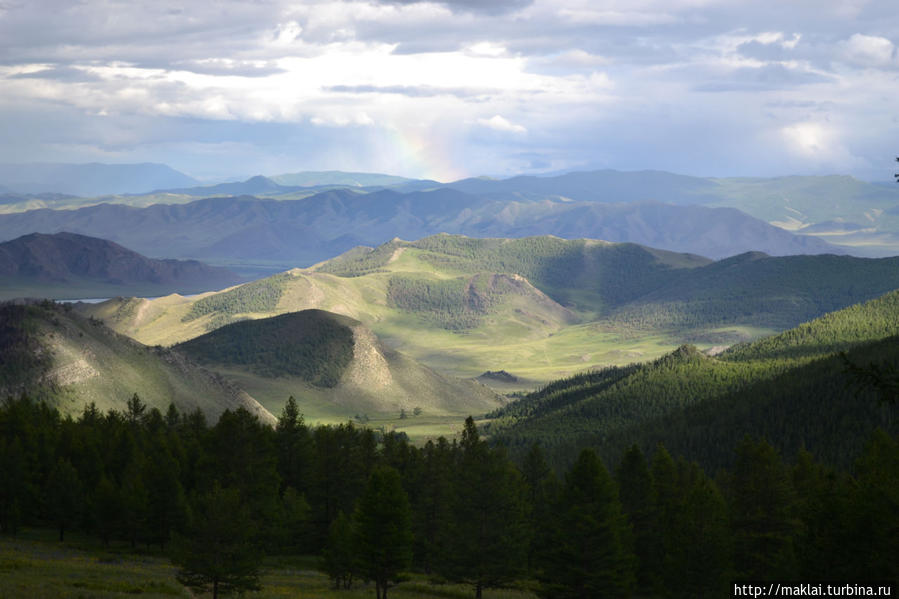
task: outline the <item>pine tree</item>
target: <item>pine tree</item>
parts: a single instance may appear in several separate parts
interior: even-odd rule
[[[334,583],[336,589],[348,589],[352,587],[353,578],[358,568],[358,564],[356,544],[356,537],[351,520],[341,511],[331,524],[321,562],[321,568]]]
[[[451,485],[454,459],[452,446],[441,436],[436,443],[428,441],[421,452],[411,486],[415,491],[410,498],[413,503],[414,554],[415,565],[426,573],[431,574],[436,566],[442,546],[440,542],[443,531],[450,528]]]
[[[529,532],[531,536],[527,558],[528,571],[532,571],[536,568],[537,556],[540,550],[551,542],[548,535],[549,529],[545,524],[553,518],[555,506],[561,493],[561,487],[554,473],[547,463],[540,445],[535,443],[531,448],[526,456],[522,465],[522,475],[526,486]]]
[[[791,479],[779,456],[767,442],[754,442],[746,437],[737,447],[737,460],[734,468],[730,502],[732,513],[731,520],[734,537],[734,564],[739,578],[751,580],[788,580],[796,577],[797,565],[794,547],[794,537],[797,531],[797,522],[794,515],[794,493]]]
[[[77,473],[68,460],[64,458],[60,458],[48,478],[46,488],[46,495],[48,514],[58,529],[60,543],[64,540],[65,530],[80,520],[84,506],[84,495],[82,485]]]
[[[278,457],[277,466],[283,488],[292,487],[302,493],[308,489],[312,456],[311,440],[308,428],[293,396],[289,396],[275,429],[275,442]]]
[[[655,496],[652,477],[645,456],[637,445],[633,445],[625,454],[616,472],[616,476],[622,508],[633,531],[633,549],[638,561],[637,583],[640,588],[647,588],[652,586],[653,573],[650,569],[652,558],[655,528],[653,522],[655,507]]]
[[[216,483],[210,493],[201,499],[194,524],[186,536],[176,535],[173,539],[172,562],[179,567],[176,577],[184,585],[199,592],[212,592],[213,599],[217,599],[219,593],[241,592],[259,589],[259,569],[262,559],[262,552],[256,545],[254,536],[255,524],[237,489],[223,489]]]
[[[454,480],[449,527],[443,530],[442,539],[443,551],[438,563],[440,573],[450,580],[472,584],[477,598],[482,597],[483,589],[504,585],[522,574],[526,570],[529,541],[523,483],[520,476],[502,452],[490,449],[486,442],[480,439],[473,420],[470,416],[466,421],[459,447],[460,453]]]
[[[354,515],[357,543],[357,552],[361,575],[376,582],[376,594],[378,599],[386,599],[388,589],[411,564],[412,548],[411,509],[398,472],[393,468],[384,466],[374,470],[363,494],[360,498]]]
[[[600,597],[626,597],[630,595],[634,582],[635,559],[629,550],[630,532],[623,514],[615,485],[605,468],[592,450],[584,449],[567,475],[565,489],[558,510],[559,515],[554,527],[552,544],[542,557],[544,564],[539,576],[541,597],[560,599],[586,599]]]

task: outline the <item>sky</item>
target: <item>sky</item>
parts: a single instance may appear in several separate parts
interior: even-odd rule
[[[899,146],[899,8],[894,0],[469,0],[279,1],[0,0],[0,162],[160,162],[206,181],[314,170],[378,172],[446,181],[477,175],[505,176],[607,168],[623,170],[657,169],[698,176],[774,176],[794,174],[849,174],[865,180],[891,181]]]

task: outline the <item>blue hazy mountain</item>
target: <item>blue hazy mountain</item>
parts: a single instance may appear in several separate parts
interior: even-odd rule
[[[26,164],[0,164],[0,186],[19,193],[60,193],[79,196],[97,196],[115,194],[146,193],[156,189],[192,186],[199,184],[196,180],[163,164],[148,163],[132,164],[105,164],[99,163],[77,164],[51,163],[30,163]]]

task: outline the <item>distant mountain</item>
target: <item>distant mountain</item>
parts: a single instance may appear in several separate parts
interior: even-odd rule
[[[78,197],[73,195],[54,193],[39,193],[37,194],[15,193],[7,191],[0,193],[0,205],[22,204],[30,201],[39,202],[47,204],[59,203],[76,199]]]
[[[129,164],[105,164],[99,163],[77,164],[49,163],[28,163],[26,164],[0,164],[0,184],[9,189],[22,193],[60,193],[81,196],[94,196],[131,193],[145,193],[156,189],[191,186],[198,184],[196,180],[165,165],[151,163]]]
[[[280,174],[270,177],[275,182],[284,186],[294,186],[311,187],[327,185],[338,185],[352,187],[361,187],[392,186],[413,183],[417,180],[396,176],[383,174],[334,171],[304,171],[304,172]]]
[[[314,264],[359,245],[376,246],[394,237],[418,238],[442,232],[484,237],[515,237],[550,234],[566,238],[595,238],[618,242],[634,242],[654,247],[718,258],[755,250],[774,255],[838,252],[843,251],[813,238],[797,236],[729,208],[714,208],[653,203],[613,204],[586,202],[490,200],[449,188],[406,193],[384,190],[366,194],[343,189],[331,190],[293,201],[264,200],[250,197],[212,198],[180,205],[154,205],[140,209],[119,205],[99,205],[68,211],[37,210],[0,216],[0,239],[8,239],[34,231],[50,233],[66,230],[88,235],[108,237],[145,254],[222,261],[269,261],[285,267]]]
[[[94,284],[104,291],[119,295],[140,290],[154,290],[163,294],[175,291],[194,292],[225,287],[239,282],[237,275],[227,269],[211,267],[196,261],[160,260],[147,258],[110,241],[62,231],[53,235],[34,233],[0,244],[0,281],[3,287],[0,297],[33,296],[44,286],[55,297],[71,297],[71,295],[56,295],[61,287],[72,286],[72,292]]]
[[[155,193],[181,194],[199,197],[254,195],[261,195],[289,193],[297,188],[281,185],[272,179],[259,175],[242,182],[234,182],[205,186],[196,186],[184,188],[159,190]]]
[[[183,414],[199,409],[213,421],[226,409],[246,408],[268,423],[274,423],[274,417],[249,395],[220,376],[198,366],[182,355],[162,347],[151,348],[110,330],[97,320],[84,318],[71,310],[71,306],[43,302],[39,304],[0,304],[0,397],[15,396],[26,393],[59,409],[62,414],[77,417],[88,404],[94,403],[102,413],[112,409],[123,412],[128,401],[136,392],[145,404],[164,412],[172,402]]]
[[[573,172],[550,177],[518,176],[506,179],[472,178],[449,183],[446,187],[474,194],[514,196],[519,198],[537,200],[556,196],[582,202],[624,203],[653,201],[676,204],[689,204],[702,203],[703,195],[717,188],[715,183],[707,179],[674,174],[661,171],[634,171],[598,170],[600,171]]]
[[[483,413],[501,405],[500,398],[487,388],[474,382],[444,377],[387,347],[366,327],[354,319],[321,310],[305,310],[274,317],[233,323],[176,346],[175,349],[214,369],[223,369],[238,380],[265,403],[269,400],[272,407],[284,404],[281,389],[290,387],[303,409],[340,418],[362,413],[398,415],[404,408],[409,414],[416,406],[429,415]]]

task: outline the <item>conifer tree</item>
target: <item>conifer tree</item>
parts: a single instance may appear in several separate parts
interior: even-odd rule
[[[528,570],[532,571],[536,568],[537,555],[541,549],[551,542],[548,533],[550,528],[545,525],[551,521],[554,515],[554,510],[561,492],[561,487],[554,473],[547,463],[540,445],[535,442],[525,457],[522,466],[522,476],[526,486],[529,533],[531,537],[527,558]]]
[[[525,571],[529,541],[523,483],[519,474],[511,465],[504,453],[490,449],[486,442],[481,440],[472,417],[467,417],[459,446],[460,454],[453,483],[450,527],[444,529],[442,537],[443,552],[439,562],[439,571],[450,580],[472,584],[476,597],[481,598],[484,588],[505,585]]]
[[[335,589],[351,589],[354,576],[358,568],[358,561],[356,543],[356,536],[353,529],[352,520],[340,511],[337,517],[331,524],[321,562],[321,567],[334,583]]]
[[[59,541],[63,542],[65,530],[78,522],[84,506],[84,495],[81,481],[68,459],[60,457],[56,465],[49,475],[46,486],[46,496],[48,513],[59,532]]]
[[[303,494],[308,488],[312,455],[311,440],[308,429],[294,397],[290,395],[275,428],[275,443],[278,455],[278,470],[283,488],[291,487]]]
[[[416,470],[412,487],[418,491],[409,498],[413,503],[414,557],[416,566],[426,573],[431,574],[435,567],[440,556],[442,535],[451,526],[450,521],[453,463],[454,456],[452,446],[441,436],[436,443],[429,440],[421,451],[421,458]]]
[[[889,435],[881,429],[877,429],[856,464],[857,482],[851,497],[851,512],[855,518],[851,537],[847,540],[857,564],[852,576],[888,580],[899,580],[899,440]]]
[[[634,582],[635,559],[629,549],[630,533],[626,520],[622,513],[617,489],[606,469],[592,450],[584,449],[566,477],[565,489],[558,510],[559,516],[553,530],[554,538],[543,557],[544,565],[539,574],[541,597],[557,599],[585,599],[599,597],[626,597],[630,595]]]
[[[794,493],[791,479],[778,454],[766,441],[754,442],[747,437],[742,440],[737,448],[737,458],[732,477],[732,486],[730,495],[731,521],[734,538],[734,563],[738,577],[751,580],[787,580],[795,578],[797,571],[794,540],[798,525],[794,513]]]
[[[387,599],[388,588],[397,582],[398,576],[411,565],[412,548],[411,512],[407,496],[402,486],[399,474],[394,468],[383,466],[373,471],[365,490],[359,499],[354,516],[357,544],[357,553],[360,573],[367,578],[375,581],[377,599]]]
[[[703,473],[696,464],[680,460],[678,464],[678,485],[681,490],[678,500],[679,508],[666,541],[666,552],[662,571],[663,587],[667,596],[685,598],[723,596],[727,594],[727,582],[731,579],[730,540],[726,504],[716,484]]]
[[[0,438],[0,532],[15,535],[23,515],[23,508],[27,504],[30,493],[30,486],[27,474],[27,465],[26,456],[18,437],[14,437],[10,441]]]
[[[212,592],[213,599],[217,599],[220,593],[240,592],[259,589],[259,569],[263,555],[255,541],[254,532],[256,526],[237,488],[223,489],[216,482],[210,493],[201,498],[193,525],[186,536],[176,535],[173,539],[172,562],[179,567],[176,577],[182,584],[200,592]]]
[[[655,507],[655,496],[652,477],[645,457],[638,445],[633,445],[625,454],[616,472],[616,479],[623,511],[627,518],[633,533],[633,549],[638,561],[637,584],[642,588],[651,587],[653,574],[649,569],[651,565],[655,530],[653,523]]]

